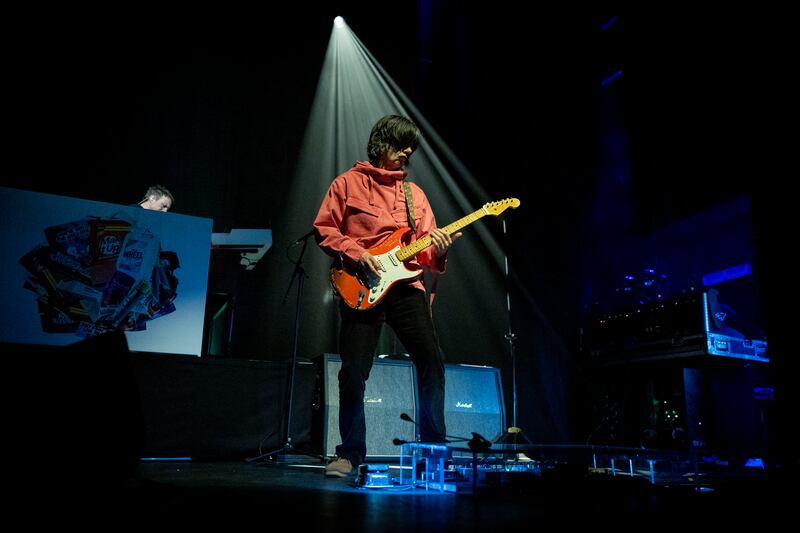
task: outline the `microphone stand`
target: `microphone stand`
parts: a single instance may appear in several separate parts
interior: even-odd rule
[[[443,434],[437,434],[444,438],[444,442],[438,443],[429,443],[427,454],[424,449],[425,443],[420,442],[418,437],[413,443],[408,441],[397,438],[393,438],[393,444],[400,446],[408,444],[414,444],[419,445],[412,454],[410,459],[411,465],[411,483],[417,483],[417,470],[422,464],[424,469],[423,478],[427,487],[427,482],[432,480],[431,476],[438,471],[439,482],[444,484],[444,459],[441,454],[437,455],[435,449],[440,448],[453,441],[448,439],[466,442],[473,455],[473,491],[478,477],[478,462],[476,458],[478,453],[485,453],[490,450],[492,443],[476,432],[472,432],[472,438],[459,437]],[[406,413],[401,413],[400,419],[413,423],[420,432],[422,427]],[[438,466],[429,471],[429,464],[433,460],[437,460]],[[401,455],[401,484],[403,479],[404,455]]]
[[[435,433],[435,435],[444,439],[440,442],[429,442],[429,444],[443,444],[455,441],[467,441],[471,439],[463,437],[444,434],[439,433]],[[406,413],[400,413],[400,419],[411,423],[415,425],[417,430],[417,438],[412,442],[421,444],[420,438],[421,430],[422,430],[421,426]],[[393,439],[393,443],[396,445],[401,444],[407,444],[411,442],[400,439]],[[448,439],[453,439],[450,441],[446,440]]]
[[[517,370],[515,348],[514,343],[518,336],[512,331],[511,322],[511,311],[508,254],[504,253],[505,269],[506,293],[508,321],[508,330],[504,336],[508,344],[510,356],[512,375],[512,424],[505,433],[496,439],[495,443],[517,445],[520,438],[528,444],[532,444],[517,423]],[[508,236],[506,226],[506,220],[502,218],[502,225],[506,250],[508,243]]]
[[[294,332],[288,394],[288,412],[286,418],[285,429],[286,441],[281,448],[260,455],[247,461],[255,461],[267,457],[294,450],[294,445],[292,441],[292,423],[298,347],[301,318],[303,288],[306,275],[302,262],[307,246],[308,238],[315,234],[313,229],[287,247],[287,251],[295,245],[302,243],[302,248],[294,269],[290,282],[283,300],[286,301],[295,279],[297,279],[296,308],[294,323]],[[322,457],[309,454],[305,454],[321,459]]]

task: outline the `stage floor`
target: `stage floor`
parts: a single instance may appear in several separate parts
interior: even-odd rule
[[[787,480],[764,471],[709,474],[653,482],[645,476],[612,475],[605,468],[585,469],[582,465],[543,470],[535,475],[505,476],[482,479],[476,490],[443,491],[411,487],[371,488],[358,487],[354,476],[347,478],[325,478],[321,458],[285,455],[262,461],[218,461],[214,462],[142,460],[135,475],[120,484],[91,485],[90,480],[44,479],[33,495],[40,503],[35,520],[60,519],[64,524],[97,522],[109,526],[206,526],[217,523],[231,530],[251,528],[289,531],[496,531],[509,526],[584,525],[622,530],[665,523],[715,526],[748,523],[768,525],[779,517],[788,516],[796,490],[782,483]]]

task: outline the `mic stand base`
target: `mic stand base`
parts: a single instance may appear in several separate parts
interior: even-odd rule
[[[327,459],[326,457],[309,451],[295,450],[295,448],[291,442],[286,442],[283,447],[275,450],[263,453],[255,457],[247,458],[246,462],[250,463],[266,461],[272,463],[277,463],[280,456],[295,455],[311,457],[325,463]]]
[[[532,443],[523,432],[521,428],[510,426],[504,434],[497,438],[494,442],[500,444],[513,444],[511,445],[526,444],[531,445]]]
[[[247,462],[256,462],[265,459],[275,460],[274,457],[295,450],[292,442],[294,401],[296,372],[298,357],[299,333],[300,329],[303,291],[306,274],[302,264],[302,259],[306,250],[307,238],[313,234],[313,230],[293,244],[302,242],[303,246],[295,265],[291,280],[284,300],[288,295],[293,282],[297,278],[296,306],[294,324],[294,332],[292,346],[292,355],[289,370],[289,381],[287,403],[287,413],[284,428],[286,439],[285,444],[279,449],[261,454],[256,457],[247,459]],[[324,457],[309,453],[302,453],[302,455],[312,456],[324,462]]]
[[[533,444],[524,433],[521,428],[510,426],[504,434],[497,438],[494,442],[498,444],[509,445],[511,450],[515,450],[517,446],[525,447],[525,445],[531,445]],[[515,457],[515,461],[520,462],[528,462],[533,460],[523,452],[518,452]]]

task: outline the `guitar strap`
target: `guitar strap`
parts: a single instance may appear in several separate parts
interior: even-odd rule
[[[405,194],[407,209],[408,217],[408,221],[409,225],[414,232],[416,232],[416,228],[414,212],[413,199],[409,183],[403,180],[403,186]]]

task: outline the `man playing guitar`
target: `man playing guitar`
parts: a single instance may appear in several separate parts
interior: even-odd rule
[[[331,271],[353,280],[354,296],[340,300],[341,321],[339,347],[342,364],[338,377],[340,395],[339,424],[341,444],[335,448],[337,457],[325,468],[326,477],[345,477],[364,460],[367,453],[364,402],[365,383],[369,376],[380,332],[384,321],[391,326],[413,360],[418,374],[420,406],[419,415],[419,439],[424,442],[442,442],[446,433],[444,413],[444,369],[443,356],[433,324],[429,302],[418,273],[425,267],[440,274],[445,271],[446,251],[462,233],[455,231],[449,233],[437,228],[435,218],[425,193],[418,185],[405,181],[409,159],[419,144],[420,132],[416,125],[405,117],[390,115],[382,118],[373,126],[367,146],[368,161],[358,161],[351,169],[336,177],[326,193],[314,223],[318,246],[334,258],[335,267]],[[427,246],[406,259],[402,265],[408,276],[390,280],[376,299],[368,296],[390,268],[383,262],[396,256],[377,257],[372,252],[394,234],[403,235],[409,243],[428,237]]]

